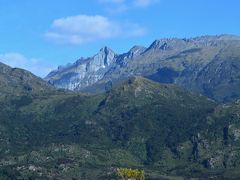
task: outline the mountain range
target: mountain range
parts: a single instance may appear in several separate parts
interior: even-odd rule
[[[4,64],[0,64],[0,179],[119,179],[116,172],[117,168],[122,167],[144,169],[146,179],[240,179],[240,102],[238,98],[239,88],[238,73],[239,55],[239,38],[231,35],[209,36],[190,39],[167,39],[156,41],[148,48],[136,46],[126,54],[118,55],[108,48],[101,49],[99,53],[92,58],[82,59],[73,64],[70,64],[50,73],[44,80],[23,69],[12,68]]]
[[[114,51],[107,47],[102,48],[97,54],[89,58],[81,58],[74,63],[63,66],[59,66],[58,69],[53,71],[47,75],[46,80],[55,87],[85,92],[97,93],[107,91],[120,82],[127,79],[132,76],[142,76],[161,83],[166,83],[175,84],[188,90],[200,93],[220,102],[231,101],[240,97],[240,93],[239,89],[240,83],[240,37],[232,35],[220,35],[218,36],[205,36],[187,39],[180,39],[174,38],[155,40],[149,47],[135,46],[126,53],[120,54],[116,54]]]

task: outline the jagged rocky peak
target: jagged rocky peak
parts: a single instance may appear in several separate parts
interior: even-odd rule
[[[135,57],[140,56],[145,52],[147,48],[143,46],[140,46],[136,45],[134,46],[127,52],[118,56],[116,59],[116,63],[121,66],[125,66],[129,61],[129,60],[133,60]]]
[[[93,56],[94,57],[84,58],[82,57],[76,61],[73,65],[77,66],[80,65],[88,63],[92,61],[95,62],[92,64],[96,64],[95,63],[101,66],[106,66],[110,65],[113,61],[116,55],[114,51],[108,47],[104,46],[106,47],[101,48],[98,53]]]
[[[130,52],[135,54],[139,54],[145,50],[146,50],[146,47],[137,45],[135,46],[134,46],[129,50],[129,54]]]
[[[51,72],[45,79],[46,80],[50,83],[59,88],[63,88],[72,90],[76,90],[84,88],[91,85],[95,83],[103,77],[106,72],[109,68],[116,60],[117,55],[115,54],[113,50],[107,47],[104,47],[100,49],[98,53],[91,57],[87,58],[81,58],[74,63],[66,66],[61,67],[56,70]]]
[[[100,49],[98,53],[93,56],[94,57],[84,58],[82,57],[75,62],[73,64],[69,63],[66,65],[60,66],[55,70],[51,72],[50,73],[46,78],[53,76],[57,73],[61,72],[65,72],[70,70],[72,69],[76,69],[77,67],[77,73],[80,69],[82,71],[86,71],[90,70],[96,71],[101,68],[104,68],[114,62],[115,57],[116,55],[113,50],[107,47],[104,47]]]
[[[168,42],[166,40],[162,39],[163,40],[155,40],[150,46],[151,49],[159,49],[166,50],[167,46],[168,46]]]
[[[134,46],[129,50],[127,54],[127,58],[133,58],[137,56],[142,54],[146,49],[146,47],[142,46],[136,46],[138,45]]]
[[[164,39],[156,40],[149,46],[148,50],[154,49],[155,50],[160,50],[164,51],[167,50],[171,50],[180,48],[184,47],[190,43],[190,42],[187,41],[183,39],[173,38],[166,38]]]
[[[92,58],[97,61],[101,61],[104,65],[105,66],[107,66],[111,64],[111,62],[112,64],[115,57],[115,55],[116,55],[114,51],[108,47],[104,46],[106,47],[101,48],[98,54],[97,54]]]
[[[102,48],[99,50],[99,53],[103,53],[108,55],[109,54],[114,54],[115,56],[115,52],[110,48],[106,46]]]
[[[109,66],[113,63],[115,62],[116,56],[115,52],[111,49],[107,47],[103,47],[105,48],[101,48],[99,52],[91,58],[89,58],[86,64],[87,64],[87,71],[98,71],[100,69],[105,68]]]

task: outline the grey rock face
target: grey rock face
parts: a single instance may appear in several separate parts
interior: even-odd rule
[[[114,63],[116,54],[109,48],[107,47],[103,47],[99,52],[99,53],[94,56],[90,58],[84,59],[82,58],[76,61],[75,63],[66,65],[67,66],[61,66],[56,70],[50,73],[45,79],[55,86],[59,88],[61,88],[73,90],[78,90],[88,86],[92,85],[102,78],[104,74],[111,64]]]
[[[91,92],[100,92],[109,89],[109,83],[113,85],[131,76],[143,76],[162,83],[173,83],[190,90],[199,92],[219,101],[226,101],[240,97],[240,37],[231,35],[220,35],[218,36],[205,36],[187,39],[178,39],[176,38],[156,40],[147,48],[140,46],[135,46],[126,53],[117,55],[110,49],[106,47],[101,49],[100,52],[91,58],[81,59],[72,64],[59,68],[49,74],[45,79],[58,88],[63,88]]]

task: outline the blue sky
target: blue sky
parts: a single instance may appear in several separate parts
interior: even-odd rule
[[[96,54],[101,47],[105,46],[109,46],[117,53],[125,52],[134,45],[142,45],[147,46],[156,39],[167,37],[190,37],[203,35],[228,34],[240,35],[240,0],[70,0],[66,1],[56,0],[0,0],[0,61],[15,67],[19,67],[27,69],[38,75],[43,77],[52,69],[60,65],[75,61],[81,57],[87,57]]]

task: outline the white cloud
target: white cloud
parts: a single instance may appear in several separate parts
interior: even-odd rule
[[[136,7],[146,7],[154,3],[158,2],[158,0],[134,0],[133,2]]]
[[[138,25],[126,23],[120,23],[111,21],[106,17],[98,15],[94,16],[82,15],[72,16],[58,19],[54,20],[49,31],[45,35],[46,38],[55,42],[60,43],[71,44],[75,45],[98,40],[103,39],[107,39],[122,36],[138,36],[143,34],[145,30]],[[135,33],[136,31],[141,32],[143,33]]]
[[[3,54],[0,54],[0,62],[1,62],[8,65],[12,67],[15,67],[25,69],[37,75],[38,76],[43,77],[47,75],[47,74],[54,68],[49,65],[47,65],[40,60],[35,58],[28,58],[23,55],[19,53],[7,53]]]

